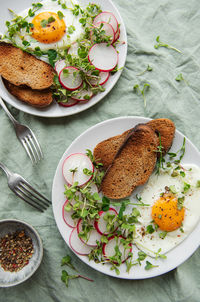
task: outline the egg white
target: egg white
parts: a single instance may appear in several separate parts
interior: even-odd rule
[[[141,223],[136,225],[135,242],[139,249],[143,251],[148,255],[155,258],[157,250],[161,249],[161,253],[166,253],[183,241],[192,231],[198,222],[200,217],[200,189],[196,187],[196,183],[200,178],[200,168],[195,165],[184,165],[185,170],[185,177],[180,176],[176,177],[171,177],[170,174],[163,171],[160,175],[152,174],[143,190],[140,194],[144,203],[149,204],[149,206],[140,208],[140,213],[141,215],[138,220]],[[177,192],[181,192],[183,190],[184,182],[189,183],[191,186],[190,190],[184,194],[185,198],[184,203],[185,211],[185,215],[182,227],[181,228],[171,232],[168,232],[164,239],[159,238],[159,233],[164,232],[159,229],[151,234],[145,232],[147,226],[151,224],[153,226],[151,213],[153,204],[160,198],[160,193],[165,192],[165,186],[174,186]],[[189,171],[190,167],[193,170]],[[181,229],[184,231],[183,233]]]
[[[34,17],[27,17],[27,22],[32,23],[33,18],[38,14],[44,12],[52,12],[56,13],[59,11],[63,12],[64,17],[63,19],[66,25],[66,33],[61,40],[57,41],[59,42],[45,44],[38,41],[34,39],[31,35],[31,34],[26,33],[26,30],[21,30],[21,35],[16,35],[13,40],[14,40],[17,45],[21,47],[23,46],[22,41],[22,37],[31,44],[28,47],[28,49],[33,50],[37,47],[41,47],[39,48],[43,51],[47,51],[49,49],[59,49],[61,50],[67,46],[74,42],[81,37],[81,34],[83,34],[84,30],[80,22],[79,21],[80,16],[74,16],[70,8],[74,8],[70,0],[65,1],[66,3],[67,9],[63,9],[61,5],[60,5],[56,2],[49,0],[45,0],[40,2],[44,5],[36,12]],[[28,8],[23,11],[17,14],[23,17],[26,17],[30,8]],[[72,25],[75,27],[75,31],[71,34],[69,35],[67,31],[67,28]],[[73,5],[78,4],[77,0],[73,0]]]

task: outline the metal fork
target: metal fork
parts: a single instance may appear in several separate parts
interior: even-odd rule
[[[1,97],[0,98],[0,104],[9,118],[12,122],[16,133],[17,138],[18,138],[24,147],[33,164],[35,164],[43,158],[43,154],[40,146],[38,141],[35,136],[32,130],[28,127],[19,123],[11,114],[4,103]]]
[[[51,203],[51,201],[49,200],[44,196],[36,190],[21,176],[19,174],[13,173],[2,163],[0,161],[0,168],[4,171],[7,176],[8,182],[8,186],[16,195],[29,204],[35,208],[42,212],[46,209],[48,208]]]

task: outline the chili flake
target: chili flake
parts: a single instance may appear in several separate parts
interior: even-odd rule
[[[29,263],[29,260],[32,256],[34,252],[32,240],[29,236],[26,235],[24,230],[21,230],[11,234],[11,233],[6,234],[4,237],[0,238],[0,264],[1,266],[5,271],[16,272],[20,270]]]

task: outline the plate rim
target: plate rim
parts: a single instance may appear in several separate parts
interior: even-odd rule
[[[178,259],[176,264],[161,272],[153,273],[153,269],[152,271],[147,271],[151,273],[147,276],[141,277],[135,277],[133,271],[133,275],[125,276],[117,275],[109,271],[103,272],[101,265],[99,268],[90,264],[92,263],[87,261],[87,256],[81,256],[75,253],[71,248],[69,244],[63,235],[57,223],[57,218],[55,212],[54,193],[54,189],[57,176],[60,167],[69,149],[83,136],[89,132],[102,125],[108,124],[114,121],[133,119],[133,123],[137,123],[141,120],[148,122],[153,119],[151,118],[139,116],[122,116],[105,120],[88,128],[75,139],[67,148],[64,152],[59,161],[54,175],[52,186],[52,205],[54,217],[57,227],[63,239],[72,252],[82,261],[90,267],[106,275],[120,279],[133,280],[142,280],[156,277],[162,275],[171,271],[179,266],[183,263],[190,257],[193,255],[198,248],[200,244],[200,240],[192,244],[196,247],[193,247],[191,252],[186,255],[188,256],[180,258],[178,262]],[[170,251],[168,253],[175,250],[179,246],[192,234],[195,232],[200,231],[200,219],[197,224],[190,234],[179,244]],[[188,142],[194,150],[196,152],[200,155],[200,152],[194,144],[182,133],[176,129],[175,134],[177,133],[181,137],[185,137]]]
[[[84,108],[79,107],[79,110],[71,112],[69,115],[67,112],[67,108],[64,107],[60,108],[61,106],[60,107],[54,100],[53,102],[50,106],[43,108],[39,108],[33,107],[23,102],[18,100],[13,96],[5,89],[0,87],[0,95],[5,101],[8,104],[22,112],[29,114],[33,116],[48,118],[60,118],[69,116],[69,117],[85,111],[90,108],[94,106],[105,98],[108,94],[114,87],[117,83],[124,69],[127,57],[128,45],[127,34],[125,24],[121,15],[118,9],[112,0],[105,0],[112,6],[119,16],[120,18],[120,24],[123,29],[125,43],[123,44],[124,48],[123,53],[124,51],[124,54],[122,58],[122,64],[121,69],[114,75],[116,75],[114,80],[110,81],[110,87],[103,92],[99,94],[96,95],[97,99],[93,102],[92,98],[88,103],[84,104],[80,104],[80,106],[85,105],[86,105],[86,108],[82,107]],[[48,108],[52,107],[53,106],[59,106],[61,112],[59,112],[55,114],[48,113]],[[94,2],[99,2],[99,0],[94,0]],[[0,76],[0,80],[2,83],[2,78]],[[16,103],[15,105],[15,101],[17,101]]]

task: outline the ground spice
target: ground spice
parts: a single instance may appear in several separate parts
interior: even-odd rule
[[[0,264],[1,266],[5,271],[16,272],[20,270],[29,263],[29,261],[32,256],[34,252],[32,240],[29,236],[26,235],[24,230],[20,230],[22,231],[17,231],[14,233],[9,233],[0,239]]]

